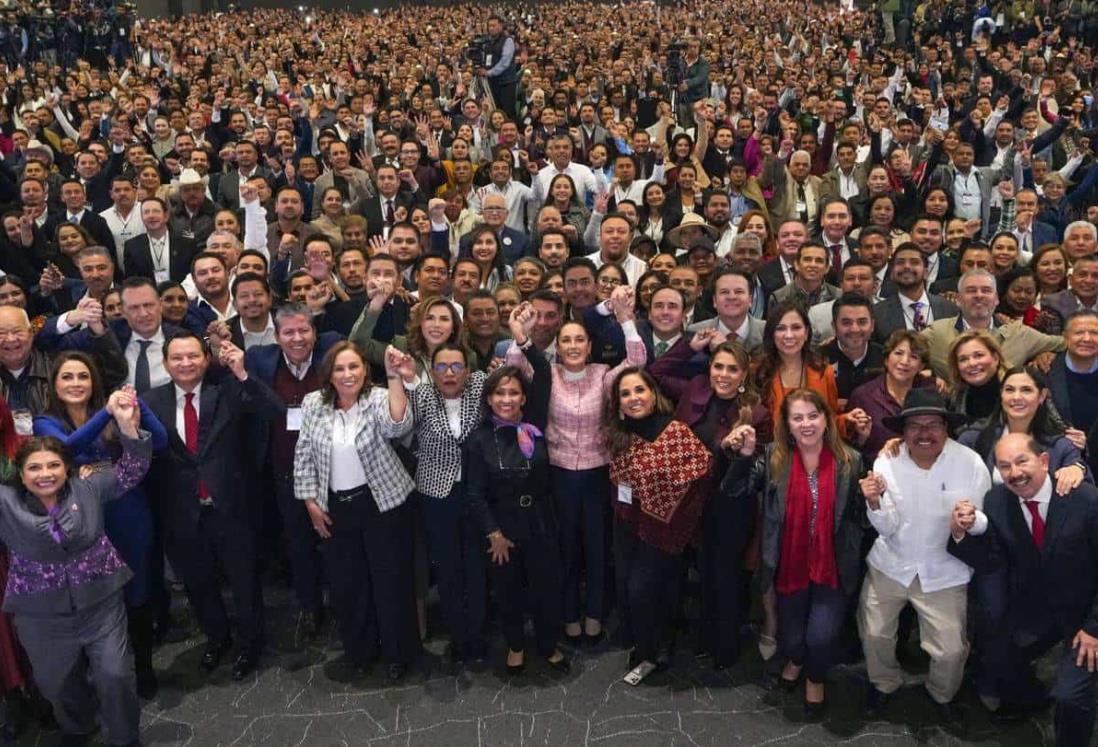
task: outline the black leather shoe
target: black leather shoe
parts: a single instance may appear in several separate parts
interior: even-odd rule
[[[326,620],[323,610],[302,612],[301,625],[301,639],[307,641],[315,640],[321,633],[324,627]]]
[[[217,668],[228,651],[230,646],[228,641],[215,644],[208,644],[200,663],[200,668],[205,672],[209,673]]]
[[[600,630],[600,632],[596,634],[590,634],[584,633],[583,638],[584,644],[589,648],[593,648],[602,643],[605,638],[605,631]]]
[[[257,669],[259,656],[251,652],[246,652],[239,655],[233,664],[232,673],[232,677],[233,681],[240,681],[246,678]]]
[[[960,725],[963,717],[961,709],[954,702],[940,703],[933,701],[936,715],[938,719],[942,724],[949,725]]]
[[[884,693],[872,685],[869,685],[865,706],[865,713],[866,717],[872,720],[881,718],[891,698],[891,694]]]
[[[391,683],[395,683],[401,681],[407,673],[407,665],[400,663],[391,663],[386,668],[386,678]]]

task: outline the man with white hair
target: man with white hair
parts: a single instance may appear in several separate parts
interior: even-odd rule
[[[1080,220],[1071,223],[1066,227],[1062,244],[1070,262],[1074,264],[1079,258],[1093,255],[1098,253],[1098,227],[1086,220]]]
[[[768,207],[773,220],[780,222],[798,220],[808,226],[816,223],[817,205],[821,195],[821,178],[811,175],[812,163],[812,155],[806,150],[797,150],[790,156],[788,166],[784,165],[779,157],[772,156],[767,158],[759,183],[762,188],[773,187],[773,195],[768,202]]]
[[[1002,364],[1009,366],[1023,365],[1041,354],[1063,351],[1065,343],[1062,336],[1044,334],[1018,320],[1001,325],[996,322],[994,314],[999,302],[996,277],[984,269],[973,269],[965,273],[958,283],[957,304],[961,310],[959,315],[934,321],[922,333],[928,344],[930,353],[930,365],[935,375],[947,381],[950,377],[948,354],[952,343],[963,331],[973,328],[986,330],[1000,343],[1005,359]]]

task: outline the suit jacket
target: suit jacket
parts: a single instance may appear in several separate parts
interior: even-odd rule
[[[993,623],[1036,633],[1054,624],[1064,639],[1071,639],[1081,628],[1094,637],[1098,634],[1098,488],[1084,482],[1064,496],[1052,495],[1046,519],[1043,549],[1039,551],[1034,543],[1018,497],[1005,485],[995,485],[985,497],[983,509],[989,521],[984,535],[968,535],[959,543],[949,537],[948,552],[973,567],[977,572],[973,582],[986,587],[982,595],[1004,601]]]
[[[784,274],[782,270],[780,258],[774,258],[761,265],[756,273],[756,281],[762,286],[764,293],[764,298],[768,299],[778,290],[787,284]]]
[[[742,341],[746,348],[751,352],[761,347],[763,342],[763,334],[765,327],[765,321],[749,316],[748,321],[749,326],[748,331],[747,338]],[[693,333],[706,329],[717,329],[719,324],[719,317],[713,317],[713,318],[697,322],[691,325],[687,328],[688,332]]]
[[[199,480],[204,483],[218,512],[247,519],[247,491],[240,489],[246,484],[247,445],[245,412],[255,418],[271,418],[282,406],[273,391],[253,375],[243,382],[227,375],[220,383],[204,383],[199,394],[199,430],[197,454],[192,454],[178,434],[176,426],[177,403],[175,385],[171,382],[149,390],[142,398],[168,431],[169,441],[167,448],[155,456],[150,473],[151,479],[147,481],[159,504],[165,527],[197,525],[201,508],[198,498]]]
[[[899,294],[895,294],[886,298],[874,305],[873,312],[875,321],[874,340],[883,344],[894,331],[907,328],[905,315]],[[927,293],[930,306],[930,310],[934,320],[957,316],[959,311],[956,305],[933,293]]]
[[[348,191],[348,202],[353,203],[359,200],[365,200],[377,194],[373,187],[369,174],[364,170],[352,167],[352,178],[346,180]],[[335,185],[335,175],[330,169],[318,176],[314,182],[311,219],[315,219],[321,215],[320,198],[326,189]]]
[[[1065,343],[1063,336],[1047,335],[1025,325],[1018,319],[1007,324],[994,327],[990,332],[1000,344],[1005,358],[1004,364],[1008,367],[1025,364],[1036,356],[1046,352],[1058,352],[1064,349]],[[937,319],[921,333],[929,347],[930,365],[935,375],[945,380],[950,380],[948,361],[948,352],[953,340],[961,333],[962,323],[959,316]]]
[[[529,238],[527,234],[504,225],[500,233],[500,241],[505,263],[512,266],[516,260],[528,254],[529,246]],[[465,233],[459,240],[459,257],[469,257],[471,250],[471,234]]]
[[[1082,307],[1078,298],[1072,290],[1069,289],[1041,297],[1041,309],[1050,309],[1056,312],[1065,320],[1073,313]]]
[[[838,167],[829,170],[821,177],[820,190],[818,194],[818,201],[821,202],[825,199],[832,197],[841,197],[841,186]],[[866,183],[870,162],[868,158],[864,161],[855,165],[852,175],[858,188],[858,193],[855,197],[868,194]]]
[[[993,191],[1001,180],[1015,178],[1015,184],[1022,184],[1020,161],[1016,170],[1013,162],[1007,164],[1001,169],[994,169],[990,167],[973,167],[978,179],[981,195],[981,218],[982,224],[981,235],[986,238],[994,225],[991,214],[991,197]],[[940,187],[952,196],[956,171],[955,167],[951,164],[944,164],[937,167],[931,176],[929,183],[931,187]]]
[[[382,211],[380,194],[362,200],[359,205],[359,213],[366,218],[368,235],[370,238],[384,235],[385,218]],[[418,198],[419,192],[413,193],[401,190],[393,197],[394,213],[402,207],[407,211],[406,221],[411,218],[411,211],[419,202]]]
[[[141,276],[155,280],[155,269],[148,234],[141,234],[126,241],[124,248],[125,277]],[[194,241],[170,229],[168,233],[169,271],[170,279],[176,282],[182,282],[190,272],[191,261],[197,250]]]
[[[1070,396],[1067,378],[1066,353],[1061,353],[1056,356],[1048,374],[1048,384],[1052,400],[1058,413],[1071,426],[1087,432],[1087,448],[1088,460],[1093,472],[1098,466],[1098,419],[1091,422],[1085,422],[1078,415],[1078,410],[1074,407]],[[1098,397],[1098,392],[1091,392],[1091,397]]]
[[[221,176],[214,198],[219,205],[235,211],[241,208],[239,189],[240,189],[240,175],[238,170],[233,170]],[[269,180],[271,179],[271,172],[266,166],[258,165],[254,174]]]
[[[808,297],[794,281],[776,290],[768,302],[768,308],[784,301],[800,297],[807,307],[808,302],[803,300]],[[814,305],[836,299],[842,294],[838,287],[828,282],[824,282],[819,289],[818,299]]]
[[[245,352],[245,365],[251,377],[255,377],[273,390],[274,377],[279,366],[284,365],[284,358],[280,346],[276,344],[254,346]],[[263,465],[267,454],[269,434],[269,428],[277,417],[285,414],[286,408],[280,400],[277,410],[268,421],[257,418],[248,418],[248,424],[250,436],[249,441],[254,465]],[[343,338],[333,333],[319,333],[313,349],[312,366],[317,370],[329,349]],[[279,469],[288,473],[292,472],[292,464],[279,465]],[[237,345],[243,349],[243,345]]]
[[[786,220],[798,220],[799,215],[796,209],[797,197],[794,180],[790,175],[785,163],[774,156],[766,160],[763,172],[759,179],[760,185],[764,187],[773,187],[773,193],[768,203],[772,224],[776,226]],[[810,174],[805,180],[818,203],[821,187],[821,178]],[[810,220],[814,225],[818,220]],[[818,210],[815,217],[818,218]]]

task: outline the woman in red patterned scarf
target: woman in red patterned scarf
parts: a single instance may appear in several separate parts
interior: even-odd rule
[[[789,392],[783,400],[773,445],[755,458],[756,432],[751,425],[736,426],[725,439],[724,447],[735,455],[722,483],[718,501],[747,501],[763,490],[761,562],[756,578],[761,591],[776,590],[779,652],[788,659],[778,681],[790,693],[805,674],[805,712],[810,717],[819,717],[825,706],[825,677],[840,655],[840,633],[847,608],[860,578],[864,504],[857,485],[863,468],[860,455],[842,444],[834,414],[818,391],[802,388]]]
[[[707,499],[703,486],[713,458],[707,448],[683,422],[672,419],[672,405],[660,392],[650,373],[632,366],[622,371],[615,379],[607,407],[608,441],[611,454],[610,476],[613,484],[615,561],[622,626],[619,637],[626,647],[633,647],[626,681],[635,685],[661,663],[660,654],[668,651],[670,612],[678,607],[677,589],[683,568],[683,550],[696,539],[699,521]]]

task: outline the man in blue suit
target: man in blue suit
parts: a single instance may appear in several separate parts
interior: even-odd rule
[[[320,387],[318,372],[328,349],[343,337],[333,332],[317,334],[312,312],[305,306],[290,304],[279,309],[273,314],[277,344],[254,346],[245,353],[245,365],[249,373],[272,389],[280,401],[281,408],[269,421],[253,420],[250,426],[251,455],[261,475],[273,477],[275,497],[288,544],[288,552],[296,593],[301,609],[301,628],[304,638],[311,639],[322,629],[324,614],[322,602],[321,573],[322,565],[318,538],[312,526],[304,502],[295,499],[293,481],[294,452],[300,426],[301,406],[304,396]]]

